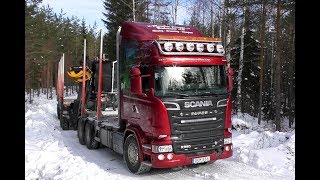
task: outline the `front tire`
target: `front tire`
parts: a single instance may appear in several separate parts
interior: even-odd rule
[[[138,143],[133,133],[126,138],[124,146],[124,159],[128,168],[132,173],[137,174],[141,174],[150,171],[151,167],[144,164],[142,162],[140,158],[140,153],[141,153],[139,149]]]
[[[85,125],[85,139],[86,145],[88,149],[97,149],[99,146],[99,142],[94,139],[95,135],[94,137],[95,129],[94,131],[94,126],[88,121]]]
[[[81,145],[85,145],[84,130],[85,121],[81,118],[79,118],[77,128],[77,134],[79,141],[79,142]]]

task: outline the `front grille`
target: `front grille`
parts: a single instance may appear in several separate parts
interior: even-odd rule
[[[171,130],[171,134],[173,145],[173,150],[175,154],[186,154],[187,156],[209,154],[215,152],[221,152],[223,146],[224,136],[225,116],[226,106],[220,107],[215,106],[213,107],[209,107],[183,108],[183,104],[185,100],[177,100],[177,101],[181,108],[181,110],[168,110],[168,115],[170,120]],[[212,98],[213,104],[216,104],[220,100],[225,98]],[[195,113],[193,112],[207,112],[205,113]]]

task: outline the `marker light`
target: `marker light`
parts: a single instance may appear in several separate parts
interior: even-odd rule
[[[190,52],[194,50],[194,44],[192,43],[187,43],[186,46],[188,51],[190,51]]]
[[[176,45],[175,46],[176,50],[181,52],[184,48],[184,47],[183,43],[179,42],[178,42],[174,44]]]
[[[173,158],[173,154],[171,153],[170,152],[167,156],[167,159],[170,160]]]
[[[202,52],[204,49],[204,44],[200,43],[197,43],[196,46],[196,48],[198,52]]]
[[[159,154],[158,157],[159,160],[164,160],[165,156],[163,154]]]
[[[213,52],[214,50],[214,44],[207,44],[207,51],[209,52]]]
[[[173,44],[171,42],[168,42],[164,43],[164,49],[167,51],[171,51],[173,48]]]

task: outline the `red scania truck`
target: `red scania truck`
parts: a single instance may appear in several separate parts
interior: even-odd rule
[[[127,21],[122,24],[117,33],[116,39],[117,55],[116,77],[117,97],[118,104],[116,113],[100,107],[105,100],[104,96],[103,73],[103,62],[96,63],[97,70],[88,82],[83,81],[86,93],[80,92],[82,108],[81,115],[77,120],[77,132],[80,143],[91,149],[97,148],[101,145],[105,146],[122,155],[129,170],[133,173],[138,174],[147,172],[152,168],[166,168],[211,162],[232,156],[231,109],[232,71],[227,64],[227,60],[224,55],[224,49],[219,38],[203,37],[197,29],[191,26],[171,26]],[[97,108],[88,108],[88,104],[95,104]],[[97,90],[93,91],[93,85]]]

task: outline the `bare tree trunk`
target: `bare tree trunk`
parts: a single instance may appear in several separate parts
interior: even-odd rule
[[[275,86],[276,105],[275,109],[276,113],[275,122],[277,132],[278,131],[280,131],[281,127],[280,128],[281,114],[281,83],[281,66],[280,47],[280,32],[281,34],[280,25],[280,0],[277,0],[277,6],[276,25],[276,64],[275,81],[276,79]]]
[[[49,98],[49,80],[50,82],[49,75],[49,62],[47,63],[46,74],[47,72],[46,77],[47,77],[46,80],[46,96],[48,100]]]
[[[222,15],[223,9],[223,5],[222,0],[220,0],[219,3],[220,8],[219,9],[219,21],[220,19],[219,26],[219,37],[222,38],[222,23],[223,19]]]
[[[244,48],[244,44],[245,26],[245,20],[246,4],[243,9],[243,24],[241,36],[240,54],[239,61],[239,68],[237,80],[238,84],[237,91],[237,111],[238,113],[242,112],[241,109],[242,109],[241,105],[242,105],[241,89],[242,77],[242,73],[244,64],[243,63]]]
[[[40,84],[38,88],[37,89],[37,97],[41,96],[40,95],[41,85],[41,81]]]
[[[214,30],[214,22],[215,18],[214,13],[214,0],[211,0],[211,29],[212,33],[211,36],[214,37],[215,37]]]
[[[53,87],[53,77],[52,79],[53,75],[53,66],[51,62],[49,64],[50,69],[49,67],[49,83],[50,93],[49,98],[52,99],[53,93],[52,89]]]
[[[29,83],[30,81],[29,86],[29,103],[31,104],[32,103],[32,99],[31,92],[32,94],[31,89],[31,78],[30,80]]]
[[[294,73],[294,69],[293,71],[295,64],[295,33],[294,28],[291,29],[292,45],[292,54],[291,52],[292,57],[290,58],[288,74],[289,74],[289,90],[288,94],[289,104],[289,126],[291,129],[291,125],[293,124],[294,119],[294,115],[295,99],[293,89],[293,77],[295,76]]]
[[[259,126],[261,123],[262,105],[263,94],[263,89],[264,71],[264,51],[265,33],[265,18],[266,14],[265,5],[265,0],[262,0],[262,8],[261,29],[260,40],[261,44],[260,55],[260,81],[259,98],[259,105],[258,112],[259,110],[258,121]]]
[[[132,0],[132,5],[133,17],[133,21],[135,21],[135,2],[136,1]]]
[[[174,4],[172,8],[172,12],[173,24],[174,26],[177,22],[177,9],[179,4],[179,0],[174,0]]]
[[[230,47],[231,37],[230,22],[231,24],[230,20],[230,16],[231,10],[229,0],[225,0],[225,4],[227,9],[227,20],[226,22],[227,26],[226,24],[227,30],[226,45],[226,57],[228,61],[228,67],[230,67],[231,56],[230,52],[231,54]]]

